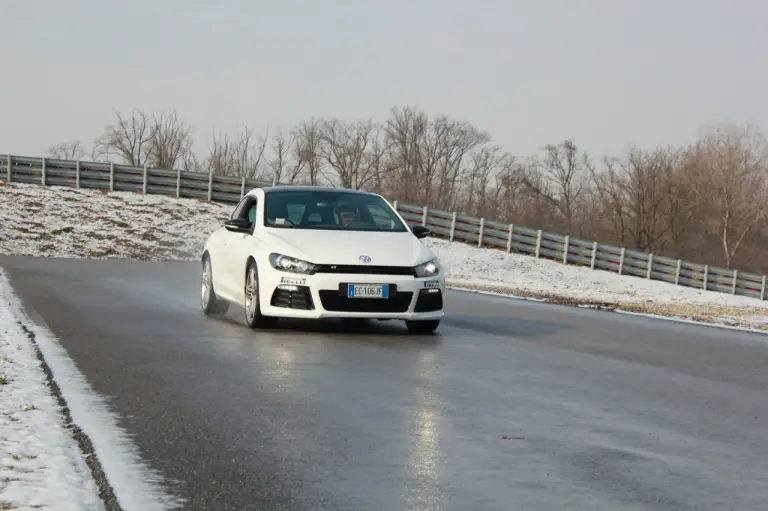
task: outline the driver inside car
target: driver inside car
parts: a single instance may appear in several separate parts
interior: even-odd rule
[[[339,224],[346,227],[350,225],[356,221],[360,220],[357,207],[354,203],[345,202],[337,205],[337,213],[339,220]]]

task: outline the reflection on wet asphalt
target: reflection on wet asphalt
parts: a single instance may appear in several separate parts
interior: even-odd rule
[[[66,261],[2,258],[20,297],[49,325],[97,391],[108,396],[148,462],[166,476],[170,488],[190,501],[187,509],[509,510],[514,509],[768,509],[768,347],[766,336],[456,292],[448,294],[448,316],[435,336],[409,337],[400,322],[375,322],[356,329],[339,322],[284,322],[277,329],[263,332],[247,330],[236,307],[223,319],[203,318],[198,305],[198,264],[109,261]]]

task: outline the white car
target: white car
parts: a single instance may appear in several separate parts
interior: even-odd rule
[[[307,186],[279,186],[250,190],[235,208],[230,218],[207,239],[202,256],[202,308],[205,314],[224,314],[232,302],[244,308],[246,324],[252,328],[272,326],[278,318],[359,318],[404,320],[411,333],[429,333],[436,330],[442,317],[445,291],[444,271],[437,256],[420,240],[431,233],[423,226],[410,227],[392,206],[380,195],[350,189]]]

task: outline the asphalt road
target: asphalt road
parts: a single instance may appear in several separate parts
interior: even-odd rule
[[[172,491],[190,500],[187,509],[231,510],[266,509],[430,510],[603,509],[768,510],[768,336],[550,305],[455,292],[448,294],[448,316],[435,336],[409,337],[400,323],[375,323],[368,329],[352,331],[337,322],[286,323],[276,331],[254,332],[242,325],[240,308],[233,308],[226,319],[206,319],[199,310],[198,264],[0,258],[24,302],[49,325],[96,390],[109,397],[147,462],[166,476]]]

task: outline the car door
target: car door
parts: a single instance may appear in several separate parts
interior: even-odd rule
[[[212,267],[214,278],[214,287],[218,294],[229,299],[235,299],[238,295],[233,292],[232,282],[232,268],[230,260],[231,258],[231,248],[234,240],[238,233],[230,231],[223,225],[211,238],[208,249],[211,255]],[[228,219],[238,218],[242,216],[243,210],[249,203],[249,197],[245,196],[237,205]]]
[[[211,266],[213,277],[213,286],[217,293],[223,297],[230,297],[226,291],[226,276],[227,266],[224,260],[226,253],[225,249],[230,233],[223,224],[210,235],[206,245],[206,249],[210,256]],[[234,218],[244,202],[241,200],[233,209],[228,219]]]
[[[226,282],[223,284],[227,293],[238,300],[244,300],[245,264],[252,250],[252,235],[256,220],[258,201],[257,197],[249,195],[245,197],[235,212],[234,218],[244,218],[249,220],[249,228],[247,232],[228,232],[224,246],[222,260],[226,266]]]

